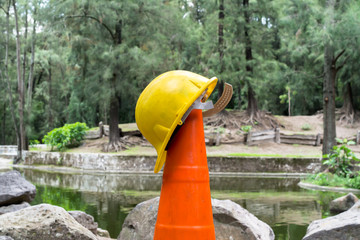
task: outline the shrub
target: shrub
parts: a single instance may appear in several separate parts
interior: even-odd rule
[[[249,133],[247,132],[251,131],[252,127],[251,125],[243,125],[245,126],[241,126],[241,130],[244,132]]]
[[[348,178],[348,181],[346,182],[346,186],[350,188],[360,189],[360,172],[357,172],[356,176],[352,178]]]
[[[302,125],[301,129],[305,131],[307,131],[311,130],[311,125],[308,123],[306,123]]]
[[[349,145],[353,145],[356,143],[352,141],[348,141],[347,139],[342,140],[340,139],[336,139],[338,143],[342,144],[339,146],[335,146],[333,147],[333,151],[329,154],[323,156],[324,159],[323,164],[328,165],[330,171],[335,173],[337,175],[345,178],[351,176],[352,172],[352,161],[356,162],[360,161],[355,155],[348,147]]]
[[[29,145],[32,146],[39,144],[41,143],[39,141],[35,139],[36,140],[31,140],[29,141]]]
[[[66,147],[78,145],[84,138],[85,134],[88,129],[87,125],[84,123],[75,122],[77,123],[71,124],[65,124],[64,126],[60,128],[56,128],[49,132],[44,137],[42,141],[46,144],[51,146],[51,150],[55,146],[58,150],[63,151]]]

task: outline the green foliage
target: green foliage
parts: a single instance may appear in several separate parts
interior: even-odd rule
[[[46,144],[51,146],[52,148],[55,147],[59,150],[62,151],[67,147],[75,146],[79,144],[84,138],[85,134],[88,129],[87,125],[84,123],[75,122],[77,123],[71,124],[65,124],[63,127],[54,129],[44,136],[43,141]]]
[[[243,125],[245,126],[241,126],[241,130],[244,132],[249,133],[247,132],[251,131],[252,127],[251,125]]]
[[[219,128],[216,128],[216,133],[222,134],[225,133],[225,128],[221,127],[217,127]]]
[[[326,173],[322,172],[323,173],[313,174],[307,177],[306,182],[310,182],[310,183],[322,186],[336,187],[340,187],[351,188],[360,189],[360,177],[359,172],[358,172],[352,176],[345,177],[336,175],[329,172]]]
[[[306,123],[302,125],[301,128],[302,130],[307,131],[311,130],[311,125],[308,123]]]
[[[36,140],[31,140],[29,141],[29,145],[32,146],[39,144],[41,143],[39,141],[35,139]]]
[[[336,139],[340,146],[334,146],[331,154],[325,155],[322,157],[325,159],[322,164],[328,165],[329,172],[323,172],[316,174],[311,175],[305,180],[315,184],[323,186],[343,187],[360,189],[360,172],[352,172],[353,165],[360,161],[348,147],[350,145],[356,144],[352,141],[348,141],[347,139],[342,140],[340,139]]]
[[[355,176],[352,178],[348,178],[348,181],[346,182],[346,186],[350,188],[360,189],[360,172],[357,172]]]
[[[334,172],[337,175],[344,178],[349,177],[352,173],[352,162],[358,162],[360,161],[355,155],[348,147],[349,145],[353,145],[356,143],[352,141],[348,141],[347,139],[342,140],[340,139],[336,139],[339,144],[341,144],[342,145],[338,146],[337,145],[333,147],[333,151],[329,154],[323,156],[324,159],[323,164],[328,165],[330,171]]]
[[[345,186],[347,179],[339,176],[335,174],[333,174],[329,172],[325,173],[324,172],[320,173],[311,175],[307,178],[307,181],[317,185],[325,186],[340,187]]]

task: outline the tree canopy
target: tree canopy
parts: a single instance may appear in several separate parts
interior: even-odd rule
[[[90,0],[45,0],[0,0],[0,104],[1,144],[15,144],[21,137],[21,126],[24,126],[24,136],[30,140],[39,140],[49,131],[67,123],[84,122],[90,127],[98,125],[99,121],[115,126],[120,122],[133,122],[135,104],[140,93],[151,80],[163,72],[176,69],[189,70],[208,77],[218,76],[220,83],[228,82],[234,86],[234,96],[228,107],[232,109],[247,110],[251,116],[262,110],[281,115],[309,115],[323,109],[325,94],[323,88],[326,71],[326,59],[335,63],[334,102],[336,107],[341,109],[343,121],[351,122],[360,108],[360,70],[358,66],[360,55],[359,43],[360,31],[360,6],[357,1],[313,0],[222,0],[216,1],[194,0],[165,1],[117,0],[100,1]],[[222,90],[220,85],[212,96],[215,100]]]

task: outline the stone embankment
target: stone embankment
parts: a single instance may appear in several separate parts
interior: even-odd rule
[[[156,156],[147,156],[107,154],[83,153],[40,152],[27,152],[24,164],[28,166],[47,165],[77,168],[77,169],[93,171],[124,172],[138,172],[143,173],[152,172],[156,161]],[[313,173],[319,171],[322,161],[318,158],[294,158],[272,157],[246,157],[224,156],[208,156],[208,164],[210,173],[225,173],[229,174],[246,173],[286,173],[290,174],[307,173]]]
[[[10,168],[10,166],[13,162],[14,157],[17,155],[17,146],[13,145],[1,145],[0,148],[0,170],[6,170]]]

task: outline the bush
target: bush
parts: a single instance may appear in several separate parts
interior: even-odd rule
[[[348,147],[349,145],[353,145],[356,143],[352,141],[348,141],[347,139],[342,140],[340,139],[336,139],[338,143],[342,144],[339,146],[335,146],[333,147],[333,151],[329,154],[323,156],[325,160],[324,159],[323,164],[328,165],[330,171],[334,173],[339,176],[346,178],[352,175],[352,162],[356,162],[360,161],[355,155]]]
[[[39,141],[35,139],[36,140],[31,140],[29,141],[29,145],[32,146],[39,144],[41,143]]]
[[[302,125],[301,129],[305,131],[307,131],[311,130],[311,125],[308,123],[306,123]]]
[[[52,151],[55,146],[58,150],[62,151],[66,148],[72,146],[77,146],[83,140],[85,135],[88,128],[86,124],[77,122],[73,124],[66,124],[62,127],[60,128],[56,128],[49,132],[44,137],[42,141],[46,144],[51,146]]]
[[[343,178],[339,176],[328,172],[326,173],[322,172],[317,174],[311,175],[307,178],[307,181],[317,185],[324,186],[341,187],[346,186],[347,182],[348,184],[348,180],[347,178]]]
[[[333,147],[333,150],[331,154],[326,155],[322,156],[326,159],[323,162],[323,164],[328,165],[329,172],[323,172],[309,176],[306,181],[319,185],[323,186],[344,187],[360,189],[360,172],[353,172],[353,166],[356,162],[360,161],[348,147],[350,145],[355,143],[352,141],[336,139],[341,145]]]
[[[360,189],[360,172],[358,172],[356,176],[352,178],[349,178],[347,182],[346,181],[346,186],[350,188]]]
[[[249,133],[247,132],[251,131],[252,127],[251,125],[243,125],[245,126],[241,126],[241,130],[246,133]]]

